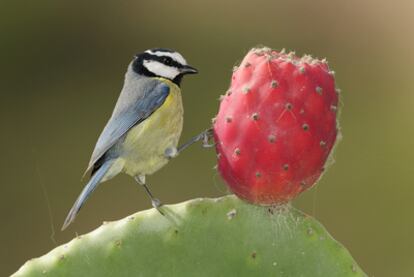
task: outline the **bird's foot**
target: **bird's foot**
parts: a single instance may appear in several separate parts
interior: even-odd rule
[[[156,198],[152,198],[151,201],[153,208],[155,208],[160,214],[164,216],[164,214],[161,210],[162,205],[163,205],[161,201],[160,200]]]
[[[202,146],[205,148],[210,148],[216,146],[214,145],[216,144],[208,142],[213,138],[213,131],[212,129],[208,129],[201,134],[202,138]]]

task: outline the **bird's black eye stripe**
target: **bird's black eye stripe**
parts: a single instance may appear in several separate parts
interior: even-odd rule
[[[166,56],[161,56],[153,55],[149,53],[144,53],[140,54],[137,54],[136,56],[137,60],[141,61],[140,63],[142,64],[142,61],[146,60],[152,60],[160,62],[168,66],[170,66],[178,68],[182,68],[184,65],[176,61],[170,57]]]
[[[183,66],[183,65],[174,60],[170,57],[166,56],[152,56],[152,59],[160,62],[168,66],[170,66],[178,68],[182,68]]]

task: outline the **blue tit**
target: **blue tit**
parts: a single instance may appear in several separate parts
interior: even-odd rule
[[[170,49],[155,48],[136,55],[128,67],[123,87],[112,114],[97,142],[86,171],[91,173],[91,177],[71,209],[63,225],[62,230],[72,223],[82,206],[99,184],[112,178],[120,173],[125,173],[133,177],[145,190],[151,199],[153,207],[159,209],[161,202],[153,196],[145,182],[146,175],[152,174],[168,163],[169,159],[177,154],[177,146],[183,127],[183,109],[180,85],[183,75],[197,73],[196,69],[188,65],[182,55]]]

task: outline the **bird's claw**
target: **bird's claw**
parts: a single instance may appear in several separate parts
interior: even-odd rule
[[[208,129],[201,134],[202,138],[202,147],[205,148],[210,148],[215,146],[215,144],[213,143],[209,143],[209,142],[213,137],[213,131],[212,129]]]

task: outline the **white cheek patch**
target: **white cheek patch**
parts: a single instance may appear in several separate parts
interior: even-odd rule
[[[167,66],[157,61],[149,60],[145,60],[144,59],[143,66],[151,72],[158,76],[173,80],[176,77],[180,74],[180,71],[175,67]]]
[[[187,63],[186,61],[179,53],[175,52],[162,52],[160,51],[154,52],[150,50],[147,50],[146,53],[148,53],[152,55],[159,56],[166,56],[170,57],[177,62],[183,65],[187,65]]]

